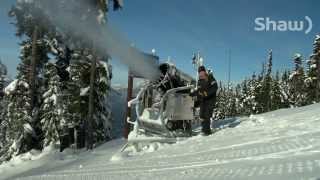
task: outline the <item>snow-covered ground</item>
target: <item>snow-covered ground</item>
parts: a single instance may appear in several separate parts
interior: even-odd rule
[[[197,136],[173,145],[154,144],[140,153],[133,153],[129,156],[124,156],[116,161],[111,159],[126,142],[120,139],[109,142],[90,152],[81,152],[74,154],[70,152],[63,155],[53,151],[42,156],[33,161],[29,161],[10,166],[6,164],[0,166],[1,178],[11,176],[12,179],[28,179],[32,180],[43,179],[89,180],[96,179],[126,180],[139,179],[153,180],[162,179],[246,179],[263,179],[267,180],[274,179],[320,179],[320,103],[310,106],[294,109],[280,110],[247,118],[231,119],[219,122],[219,126],[224,127],[212,135],[207,137]],[[18,172],[13,176],[11,175],[14,171]]]

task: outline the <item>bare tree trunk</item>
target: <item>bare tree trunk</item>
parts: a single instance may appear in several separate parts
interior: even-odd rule
[[[93,57],[91,66],[90,81],[89,107],[87,122],[87,149],[93,149],[93,128],[92,124],[94,120],[93,116],[94,108],[94,88],[96,73],[96,68],[97,58],[95,54],[95,52],[93,52]]]
[[[37,56],[38,58],[37,49],[37,44],[38,34],[38,30],[37,26],[35,26],[32,37],[32,57],[30,67],[30,75],[29,79],[30,87],[30,96],[31,100],[30,105],[31,105],[30,110],[30,115],[32,115],[31,113],[35,106],[35,102],[36,98],[35,96],[36,82],[35,83],[36,78],[36,74]]]

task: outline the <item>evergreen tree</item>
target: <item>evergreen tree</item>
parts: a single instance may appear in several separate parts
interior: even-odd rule
[[[29,74],[30,76],[31,50],[31,41],[25,40],[21,45],[21,53],[20,57],[21,61],[17,69],[18,74],[16,79],[10,84],[6,90],[5,95],[5,100],[8,104],[3,116],[6,126],[6,142],[11,146],[7,146],[6,153],[3,158],[6,159],[10,159],[14,155],[25,152],[33,148],[40,148],[37,140],[40,134],[39,131],[39,124],[37,116],[37,107],[31,107],[30,82]],[[46,48],[42,47],[42,42],[38,44],[40,51],[39,55],[44,61],[47,60],[46,52]],[[38,94],[42,94],[41,93],[40,85],[42,81],[39,76],[36,83],[38,90]],[[37,106],[40,102],[40,98],[37,98]]]
[[[5,99],[8,103],[4,115],[5,126],[6,132],[5,142],[7,143],[6,150],[6,154],[0,159],[4,160],[8,160],[14,155],[25,152],[33,148],[32,143],[34,137],[35,139],[35,131],[32,125],[34,123],[32,118],[29,113],[31,109],[30,104],[29,87],[28,83],[23,80],[16,79],[6,88],[5,93]]]
[[[282,74],[280,82],[281,96],[283,106],[286,108],[290,107],[290,72],[289,70],[285,70]]]
[[[50,48],[48,36],[45,35],[51,25],[45,22],[46,18],[36,6],[33,1],[17,1],[16,5],[12,7],[11,11],[9,13],[10,16],[15,18],[15,23],[17,30],[16,36],[24,37],[21,46],[21,53],[20,57],[21,61],[17,69],[17,75],[16,80],[12,82],[6,90],[5,99],[7,103],[7,107],[4,112],[3,115],[6,132],[5,140],[7,145],[4,149],[5,153],[1,155],[3,160],[9,159],[14,155],[25,152],[33,148],[41,148],[39,141],[41,137],[41,131],[38,112],[41,103],[42,85],[42,70],[43,66],[48,60],[47,54]]]
[[[4,149],[3,148],[6,143],[5,142],[5,131],[6,133],[4,117],[5,108],[7,105],[6,100],[5,102],[4,97],[5,91],[4,93],[5,88],[9,82],[7,75],[7,67],[0,61],[0,149]],[[1,153],[0,151],[0,155],[1,157]]]
[[[270,50],[268,58],[267,69],[267,71],[264,77],[263,78],[262,83],[261,96],[260,94],[261,99],[260,103],[262,106],[262,111],[260,112],[267,112],[271,110],[272,103],[271,100],[271,96],[272,78],[272,57],[272,50]]]
[[[234,117],[239,115],[243,112],[240,110],[242,110],[240,105],[241,103],[240,98],[241,100],[241,85],[239,84],[237,84],[234,89],[233,92],[233,98],[234,100],[232,101],[231,112],[231,117]]]
[[[1,102],[4,96],[4,89],[8,82],[6,81],[8,81],[7,74],[7,68],[1,61],[0,59],[0,102]]]
[[[271,94],[271,101],[272,103],[271,110],[275,110],[286,107],[285,106],[283,102],[285,102],[284,101],[281,95],[280,77],[280,75],[278,71],[277,70],[274,80],[272,81]]]
[[[306,82],[308,89],[308,103],[319,102],[320,100],[320,35],[317,35],[314,42],[313,47],[313,54],[310,56],[310,60],[308,62],[308,69]]]
[[[241,104],[240,102],[241,108],[242,115],[249,115],[253,113],[255,97],[252,85],[253,85],[254,78],[250,79],[246,79],[242,82],[241,86],[242,86],[240,98]],[[255,75],[254,76],[255,78]]]
[[[41,127],[44,135],[44,147],[51,143],[55,143],[59,142],[60,138],[60,133],[65,121],[62,115],[63,111],[61,104],[61,97],[58,97],[62,94],[61,91],[61,85],[60,78],[58,74],[58,71],[56,67],[53,63],[47,63],[45,67],[44,75],[46,80],[45,87],[46,85],[46,91],[43,95],[43,103],[40,109],[41,118],[40,116]]]
[[[27,1],[21,0],[11,10],[9,15],[15,18],[15,24],[17,28],[17,36],[25,38],[21,44],[22,49],[20,58],[21,62],[19,65],[17,79],[12,84],[13,88],[5,95],[6,102],[10,102],[4,114],[7,132],[6,141],[11,145],[6,148],[7,153],[2,157],[9,159],[12,155],[27,151],[32,148],[39,147],[40,140],[44,139],[45,145],[57,141],[57,137],[67,133],[67,136],[74,137],[73,134],[68,134],[70,129],[78,129],[74,127],[82,124],[87,118],[88,101],[81,94],[80,88],[87,88],[88,82],[85,80],[92,64],[90,57],[96,57],[93,59],[102,59],[103,56],[93,51],[93,46],[87,44],[82,36],[75,36],[76,32],[68,32],[62,31],[51,24],[51,20],[42,7],[43,3],[50,2],[41,0]],[[101,90],[96,92],[94,103],[98,108],[92,113],[101,112],[96,114],[104,123],[103,132],[100,128],[95,128],[97,140],[110,138],[110,134],[107,133],[111,127],[110,118],[109,105],[101,103],[98,98],[102,99],[106,102],[111,75],[106,77],[109,81],[105,81],[107,85],[101,83],[94,87]],[[105,14],[107,10],[107,1],[90,1],[84,0],[88,6],[83,6],[83,11],[75,9],[79,14],[79,21],[91,21],[90,25],[97,24],[102,28],[105,22]],[[48,61],[47,53],[51,53],[58,60],[55,66],[49,63],[44,73],[43,67]],[[111,74],[109,67],[107,73],[98,66],[96,70],[98,74],[94,78],[95,82],[102,79],[98,78],[101,74]],[[114,9],[122,8],[122,1],[114,0]],[[81,60],[70,65],[70,59],[77,59],[76,56],[80,56]],[[60,107],[64,110],[55,111],[51,111],[49,106],[55,107]],[[62,1],[52,3],[62,8],[61,4],[66,2]],[[96,127],[101,127],[102,122],[92,122]],[[60,103],[59,98],[65,98],[66,100]],[[70,44],[73,48],[71,49],[65,45]],[[53,100],[52,97],[57,97],[57,100]],[[18,103],[23,99],[23,103]],[[78,54],[73,52],[81,52]],[[25,133],[27,129],[29,133]],[[36,138],[37,142],[33,142]],[[92,11],[92,4],[94,8]],[[40,112],[37,110],[41,108]],[[59,126],[52,126],[55,124]]]
[[[252,106],[251,105],[251,99],[249,93],[250,95],[250,90],[248,81],[246,78],[241,84],[241,101],[240,99],[241,103],[240,106],[242,114],[245,115],[250,115],[251,113]]]
[[[226,88],[223,86],[221,81],[220,80],[218,88],[219,87],[217,95],[217,99],[216,106],[214,110],[213,117],[213,119],[217,120],[224,119],[226,116],[226,104],[227,100],[226,95]]]
[[[308,62],[308,68],[305,74],[302,56],[299,54],[295,54],[293,60],[295,67],[293,71],[286,70],[280,75],[278,70],[274,76],[272,73],[272,51],[269,52],[268,60],[267,64],[263,63],[261,72],[257,77],[254,72],[251,78],[245,80],[235,86],[237,88],[232,88],[228,89],[220,83],[219,92],[217,99],[217,106],[215,110],[215,119],[221,119],[232,116],[243,115],[247,115],[261,113],[282,108],[299,107],[319,101],[320,86],[319,88],[320,74],[320,36],[318,35],[314,43],[314,49],[309,61]]]
[[[249,87],[250,91],[249,92],[249,97],[251,101],[250,103],[251,105],[251,114],[256,114],[264,112],[263,102],[264,98],[262,95],[262,90],[265,71],[265,66],[263,63],[263,66],[261,74],[257,77],[254,74],[250,82]]]
[[[272,51],[269,51],[268,62],[262,64],[262,70],[257,77],[254,72],[251,78],[248,78],[235,86],[228,89],[220,82],[219,91],[217,99],[217,105],[214,116],[217,119],[221,119],[229,117],[254,114],[266,112],[282,108],[297,107],[303,106],[315,102],[317,98],[317,94],[319,90],[317,87],[319,73],[318,68],[319,59],[320,36],[317,36],[314,46],[314,52],[311,59],[308,63],[309,67],[305,75],[303,64],[303,60],[301,54],[295,54],[293,59],[295,66],[293,71],[286,70],[280,75],[278,70],[274,76],[272,73]]]
[[[302,58],[301,54],[295,54],[293,60],[294,60],[295,68],[290,75],[289,79],[290,81],[289,92],[290,90],[290,100],[291,106],[298,107],[305,105],[306,105],[307,101],[306,103],[305,85],[304,87],[305,76],[302,64]]]
[[[93,125],[95,130],[94,135],[94,142],[98,142],[107,140],[111,138],[112,138],[111,131],[112,127],[112,123],[111,110],[110,103],[108,103],[110,88],[110,74],[111,76],[110,67],[107,59],[104,60],[106,61],[99,61],[97,65],[97,73],[96,71],[97,77],[95,83],[95,93],[94,91],[95,99],[94,123],[95,122]]]
[[[94,84],[94,107],[95,105],[93,120],[92,124],[94,130],[93,135],[93,139],[94,143],[95,143],[107,140],[111,138],[111,133],[110,133],[112,126],[111,120],[110,103],[107,101],[110,88],[110,79],[111,71],[110,66],[107,59],[104,59],[104,61],[98,61],[96,65],[96,76]],[[86,124],[85,120],[88,114],[88,109],[90,86],[90,72],[91,64],[89,59],[91,56],[88,51],[81,52],[84,56],[72,56],[72,59],[70,67],[70,73],[72,81],[69,85],[70,89],[74,93],[70,92],[71,94],[72,103],[70,103],[70,111],[74,114],[72,122],[69,122],[75,126],[82,126]],[[74,90],[79,89],[78,92]]]
[[[70,81],[67,88],[69,92],[71,101],[69,109],[73,117],[70,122],[71,127],[83,127],[86,131],[86,140],[87,148],[91,149],[94,143],[106,140],[112,138],[109,132],[111,128],[110,103],[106,99],[109,91],[111,74],[111,67],[108,63],[109,60],[102,54],[96,51],[94,47],[96,42],[93,41],[92,44],[88,44],[85,39],[73,36],[70,36],[73,43],[70,64]],[[93,24],[94,27],[98,28],[103,28],[103,24],[106,23],[105,16],[107,9],[107,4],[103,1],[96,1],[88,3],[94,6],[94,10],[89,11],[85,10],[86,15],[84,20],[83,18],[79,19],[80,23],[88,24]],[[106,61],[104,69],[100,68],[102,61]],[[104,79],[105,84],[98,82],[102,79]],[[108,76],[102,78],[101,74],[104,74]],[[99,39],[99,33],[95,35]]]
[[[232,84],[230,82],[229,86],[228,84],[225,90],[226,98],[225,97],[226,105],[224,106],[225,110],[224,110],[225,112],[225,116],[228,117],[235,116],[236,114],[236,109],[235,104],[236,98],[234,93],[233,90]]]

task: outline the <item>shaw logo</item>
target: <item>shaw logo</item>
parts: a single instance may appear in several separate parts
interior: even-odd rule
[[[307,16],[305,16],[305,22],[304,20],[300,21],[288,21],[280,20],[278,21],[272,20],[268,17],[264,18],[265,17],[259,17],[255,19],[255,25],[254,30],[257,31],[277,31],[284,32],[288,31],[299,32],[304,31],[306,35],[307,34],[312,31],[313,25],[311,18]]]

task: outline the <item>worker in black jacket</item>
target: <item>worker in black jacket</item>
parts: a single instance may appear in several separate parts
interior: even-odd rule
[[[212,116],[216,101],[216,93],[218,88],[217,83],[215,79],[211,73],[209,76],[204,66],[200,66],[198,70],[199,76],[198,84],[198,88],[193,92],[190,94],[197,97],[197,104],[199,104],[200,108],[200,114],[202,129],[202,133],[205,135],[209,135],[213,132],[211,132],[210,123],[210,119]]]

